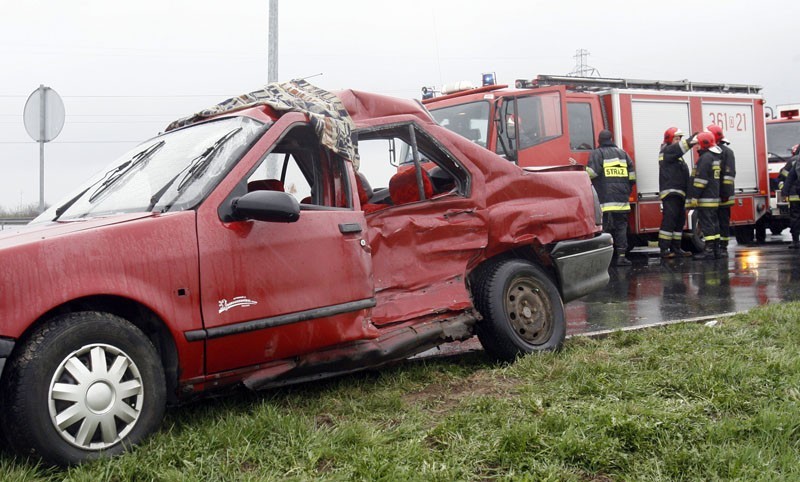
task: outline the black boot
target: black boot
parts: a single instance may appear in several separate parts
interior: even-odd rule
[[[674,258],[675,254],[670,248],[669,241],[663,239],[659,239],[660,257],[663,258]]]
[[[706,241],[704,250],[701,252],[693,254],[693,259],[698,260],[705,260],[709,259],[714,260],[714,247],[715,241]]]
[[[715,259],[719,259],[722,257],[721,252],[721,245],[720,241],[713,241],[712,244],[713,258]]]
[[[728,241],[726,240],[720,240],[719,243],[719,249],[720,257],[728,257],[728,250],[727,252],[728,246]]]
[[[678,257],[691,257],[692,253],[682,250],[681,245],[681,240],[672,240],[671,247],[673,253]]]
[[[613,266],[630,266],[632,265],[631,261],[626,258],[625,250],[619,250],[616,252],[616,256],[613,262]]]
[[[789,244],[789,249],[800,249],[800,241],[797,239],[800,237],[798,234],[792,233],[791,238],[792,236],[792,241],[790,245]]]

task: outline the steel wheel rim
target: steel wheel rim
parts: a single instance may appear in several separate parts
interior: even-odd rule
[[[506,291],[505,302],[506,314],[513,332],[523,341],[532,345],[541,345],[548,341],[554,325],[552,305],[544,290],[543,285],[533,278],[522,277],[512,280]]]
[[[140,418],[144,399],[144,385],[140,371],[131,358],[120,349],[106,344],[90,344],[82,347],[66,356],[55,371],[48,390],[48,399],[50,420],[59,435],[70,444],[81,449],[94,451],[107,449],[118,443],[128,435]]]

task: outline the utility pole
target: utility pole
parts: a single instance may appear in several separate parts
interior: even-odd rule
[[[268,43],[268,82],[270,83],[278,81],[278,0],[269,0],[269,21],[268,26],[269,30]]]

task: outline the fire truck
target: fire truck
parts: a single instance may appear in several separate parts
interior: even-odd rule
[[[532,80],[517,80],[513,88],[506,85],[491,85],[465,89],[462,81],[453,89],[443,88],[439,96],[430,96],[430,88],[423,89],[423,102],[440,124],[522,167],[537,168],[568,164],[586,165],[598,133],[603,129],[611,130],[616,143],[630,154],[635,163],[637,182],[630,199],[632,206],[629,222],[629,247],[642,246],[657,239],[662,216],[658,182],[659,170],[658,159],[664,131],[671,126],[679,127],[687,134],[704,130],[706,126],[713,123],[721,126],[736,155],[735,203],[731,211],[732,230],[740,244],[753,241],[756,222],[769,211],[769,185],[763,99],[760,93],[762,87],[750,85],[540,75]],[[703,245],[695,212],[689,212],[683,249],[700,250]],[[697,162],[697,153],[693,149],[683,157],[690,167]]]
[[[791,147],[800,143],[800,104],[792,104],[790,105],[779,105],[774,109],[778,112],[766,121],[766,128],[770,183],[770,211],[757,223],[756,235],[759,240],[764,240],[767,227],[774,234],[779,234],[789,226],[789,211],[788,200],[780,193],[778,176],[781,170],[791,155]]]

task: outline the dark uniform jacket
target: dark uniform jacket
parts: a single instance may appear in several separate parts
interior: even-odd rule
[[[681,139],[679,142],[671,144],[662,144],[659,159],[659,196],[661,200],[670,195],[678,195],[685,198],[689,182],[690,176],[688,167],[682,156],[692,148],[685,139]]]
[[[732,205],[734,202],[733,198],[735,191],[734,181],[736,173],[735,166],[735,158],[733,150],[727,146],[727,142],[721,141],[718,145],[722,151],[721,166],[721,185],[720,189],[721,205]]]
[[[790,158],[781,170],[778,178],[783,184],[781,191],[787,198],[789,202],[800,202],[800,182],[798,182],[800,172],[798,172],[798,165],[797,161],[800,157],[800,155],[795,155]]]
[[[790,171],[794,169],[795,163],[799,155],[794,155],[789,158],[781,169],[777,178],[779,182],[785,181],[790,173]]]
[[[697,200],[697,206],[703,208],[717,208],[720,202],[721,168],[722,154],[708,150],[699,150],[700,156],[696,165],[695,175],[689,188],[688,199]]]
[[[591,152],[586,170],[598,194],[603,212],[630,211],[629,198],[631,190],[636,178],[632,160],[627,153],[612,142],[605,142]]]

